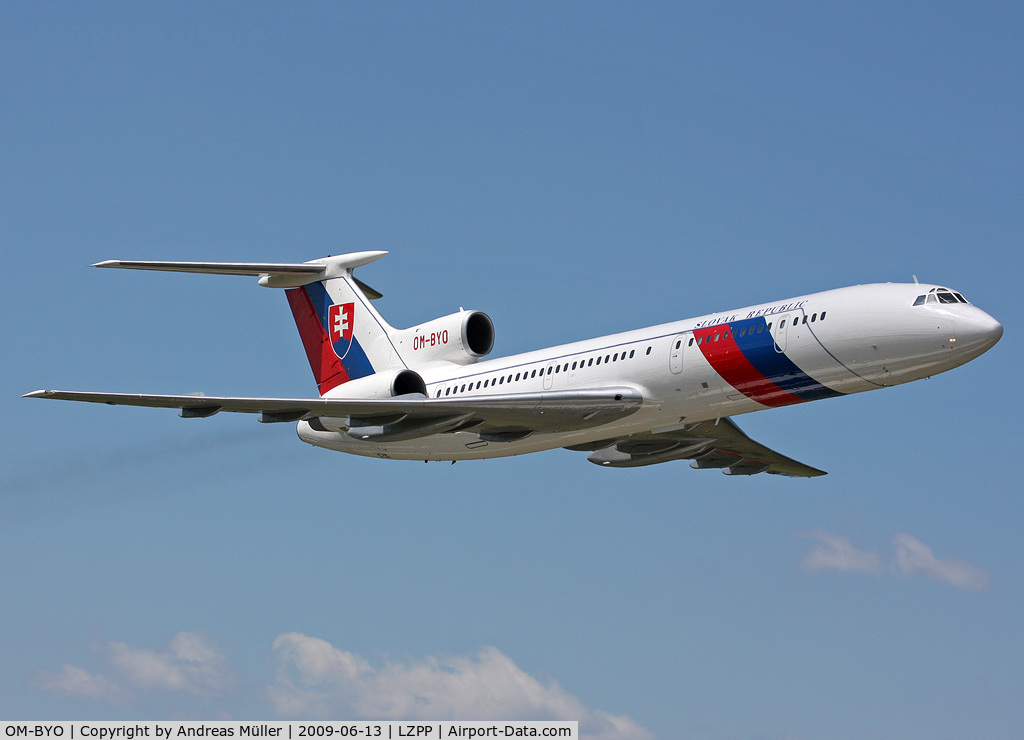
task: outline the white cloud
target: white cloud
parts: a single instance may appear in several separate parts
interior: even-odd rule
[[[989,578],[987,573],[967,562],[953,559],[937,559],[930,548],[909,534],[897,533],[893,541],[897,548],[895,565],[900,573],[910,576],[920,573],[961,588],[972,589],[983,589],[988,586]]]
[[[654,736],[629,717],[588,708],[553,681],[544,684],[525,672],[495,647],[484,647],[474,655],[412,660],[376,668],[361,656],[336,648],[324,640],[293,632],[279,635],[272,645],[276,666],[276,683],[264,688],[274,710],[281,716],[300,718],[327,718],[344,715],[354,718],[407,720],[579,720],[581,736],[595,740],[648,740]],[[73,665],[64,665],[59,672],[39,674],[33,686],[60,696],[84,697],[115,704],[127,703],[139,691],[163,691],[189,694],[205,698],[221,696],[234,685],[226,658],[199,634],[180,631],[163,651],[134,647],[122,642],[102,642],[96,647],[105,653],[110,666],[110,675],[94,674]]]
[[[983,589],[988,586],[989,578],[986,572],[964,561],[952,559],[937,559],[928,546],[907,533],[896,533],[893,542],[897,550],[888,571],[908,576],[922,574],[957,587],[971,589]],[[819,540],[820,544],[808,552],[801,563],[802,569],[810,571],[835,570],[845,571],[883,572],[883,558],[876,552],[860,550],[853,545],[847,537],[818,528],[814,531],[798,535]]]
[[[819,540],[821,544],[818,545],[807,554],[801,564],[802,568],[809,571],[834,570],[847,571],[878,572],[882,571],[882,558],[878,553],[860,550],[855,547],[847,537],[819,529],[801,535]]]
[[[172,640],[167,650],[161,651],[132,647],[122,642],[101,643],[98,647],[106,653],[114,676],[94,674],[76,666],[64,665],[59,673],[42,673],[35,682],[36,687],[60,695],[85,697],[117,704],[126,701],[133,690],[159,690],[186,693],[202,697],[210,697],[221,693],[232,685],[232,679],[226,659],[198,633],[179,632]]]
[[[297,633],[279,634],[273,646],[277,662],[277,681],[267,691],[278,714],[289,717],[326,717],[343,714],[359,718],[380,718],[418,720],[456,719],[471,720],[579,720],[581,736],[603,740],[639,740],[654,737],[631,718],[588,708],[553,681],[545,685],[520,669],[512,660],[493,647],[484,647],[476,655],[426,659],[387,664],[378,670],[360,656],[338,649],[325,641]]]
[[[228,688],[231,682],[226,659],[215,649],[209,646],[200,634],[180,631],[172,640],[168,649],[160,652],[148,649],[134,648],[120,642],[108,643],[112,664],[126,683],[135,688],[181,691],[199,696],[212,696]]]
[[[57,695],[75,697],[83,697],[116,704],[122,703],[126,698],[122,690],[116,683],[101,675],[94,675],[83,669],[65,663],[60,672],[54,673],[45,672],[40,674],[34,683],[36,687]]]

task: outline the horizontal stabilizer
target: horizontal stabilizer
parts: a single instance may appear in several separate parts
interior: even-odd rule
[[[374,261],[387,254],[387,251],[365,251],[327,257],[303,263],[256,263],[148,261],[108,260],[96,263],[93,267],[209,274],[251,276],[260,278],[260,284],[266,287],[286,288],[297,287],[314,282],[343,276],[347,271]]]
[[[239,263],[217,262],[179,262],[107,260],[92,265],[93,267],[210,274],[259,276],[266,274],[305,274],[318,275],[326,270],[326,265],[307,263]]]

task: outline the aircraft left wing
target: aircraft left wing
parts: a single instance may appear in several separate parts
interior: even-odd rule
[[[417,394],[378,399],[303,398],[266,398],[189,395],[164,395],[42,390],[27,393],[24,397],[160,408],[178,408],[180,416],[187,418],[207,417],[222,411],[259,414],[260,422],[295,422],[303,418],[319,429],[346,429],[352,436],[373,441],[394,441],[471,428],[483,438],[496,442],[522,439],[530,434],[579,430],[599,426],[635,413],[643,403],[642,394],[634,388],[621,387],[452,398],[430,398]]]
[[[793,477],[817,477],[827,473],[787,457],[751,439],[727,416],[715,421],[708,421],[686,424],[665,432],[635,435],[567,448],[580,451],[595,451],[588,458],[592,463],[613,467],[636,467],[682,459],[690,459],[693,468],[720,468],[728,475],[750,475],[762,472]]]

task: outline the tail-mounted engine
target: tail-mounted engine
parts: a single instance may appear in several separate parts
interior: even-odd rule
[[[388,398],[412,394],[426,395],[426,388],[424,380],[417,372],[406,369],[400,370],[388,370],[347,382],[336,387],[325,396],[331,398],[352,398],[369,399]]]
[[[409,366],[414,367],[433,362],[443,361],[464,365],[476,362],[492,350],[494,342],[494,328],[491,319],[484,313],[477,311],[461,311],[415,327],[394,332],[391,336],[399,353]]]
[[[393,441],[400,439],[407,439],[447,430],[459,424],[455,423],[445,426],[436,418],[407,420],[407,413],[380,414],[364,418],[350,417],[316,417],[304,422],[317,431],[343,432],[358,438]],[[416,394],[422,396],[426,395],[425,383],[419,373],[406,369],[385,371],[354,380],[340,385],[327,394],[325,398],[348,398],[369,399],[388,398]],[[462,423],[473,414],[459,416],[458,423]]]

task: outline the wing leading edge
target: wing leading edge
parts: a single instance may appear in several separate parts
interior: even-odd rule
[[[476,432],[489,435],[494,441],[520,439],[534,432],[543,433],[579,430],[599,426],[635,413],[643,404],[642,394],[635,389],[623,387],[588,390],[519,394],[502,394],[459,399],[431,398],[415,394],[382,399],[292,398],[261,398],[194,395],[167,395],[41,390],[28,393],[24,397],[160,408],[178,408],[180,416],[187,418],[209,417],[221,411],[258,414],[261,422],[292,422],[303,419],[331,428],[390,430],[358,436],[365,439],[383,440],[410,439],[442,432],[473,428]]]

